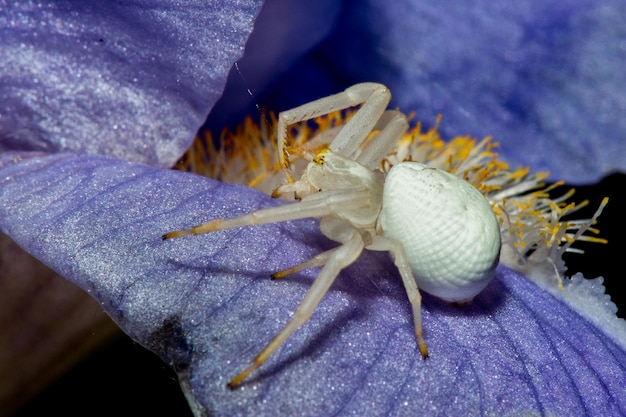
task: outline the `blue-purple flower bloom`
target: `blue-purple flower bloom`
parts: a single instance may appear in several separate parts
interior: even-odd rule
[[[18,244],[98,300],[124,331],[173,366],[196,415],[622,415],[626,414],[626,332],[594,281],[573,280],[561,294],[554,294],[501,266],[494,281],[470,305],[460,309],[424,295],[424,326],[432,357],[422,361],[413,336],[410,309],[396,270],[386,253],[366,253],[340,276],[311,319],[238,391],[225,386],[286,322],[317,272],[311,270],[274,283],[267,278],[274,273],[335,245],[320,235],[315,220],[268,225],[162,242],[162,233],[216,218],[229,217],[277,204],[256,191],[166,169],[182,155],[212,107],[209,125],[228,125],[246,110],[247,87],[259,102],[280,110],[341,89],[356,81],[373,80],[390,85],[397,106],[431,124],[443,112],[446,129],[481,136],[496,134],[506,160],[552,169],[556,177],[585,181],[624,165],[626,123],[620,115],[626,107],[623,70],[625,37],[620,28],[626,9],[617,1],[524,2],[513,7],[507,3],[450,1],[431,6],[408,0],[393,2],[267,2],[256,21],[260,2],[195,3],[179,6],[141,2],[126,6],[114,2],[79,7],[70,2],[0,2],[1,62],[0,89],[0,228]],[[239,59],[241,74],[233,70],[221,102],[214,107],[232,64]],[[592,313],[580,314],[571,304],[592,306]],[[255,32],[243,48],[254,21]]]

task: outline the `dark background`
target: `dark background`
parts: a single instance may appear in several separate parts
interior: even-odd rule
[[[611,294],[611,299],[618,307],[618,316],[626,319],[626,291],[624,291],[624,273],[619,264],[625,254],[626,246],[623,239],[626,235],[626,223],[622,217],[626,212],[626,174],[615,173],[608,176],[595,185],[583,186],[575,186],[576,192],[572,199],[576,201],[589,200],[590,204],[572,217],[577,218],[591,218],[604,196],[609,197],[609,202],[599,219],[596,227],[600,229],[600,236],[609,240],[607,245],[585,242],[578,243],[574,246],[585,250],[585,255],[571,254],[566,254],[564,258],[568,267],[568,275],[581,271],[586,278],[594,278],[603,275],[607,294]]]
[[[136,416],[143,415],[192,416],[172,370],[157,357],[126,337],[121,337],[108,344],[72,370],[15,415],[21,417],[46,415],[79,416]],[[577,246],[587,251],[585,255],[568,254],[566,261],[571,273],[581,271],[588,279],[604,275],[607,291],[619,308],[618,315],[625,318],[626,300],[621,281],[622,271],[618,264],[623,254],[624,244],[621,240],[626,234],[626,224],[621,217],[626,211],[624,192],[626,188],[626,174],[612,174],[593,186],[577,186],[573,201],[590,200],[589,206],[576,214],[575,218],[588,218],[593,214],[604,196],[608,196],[610,200],[596,226],[601,229],[601,236],[610,240],[608,245],[582,243]]]

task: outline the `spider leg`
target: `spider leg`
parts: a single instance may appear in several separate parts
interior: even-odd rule
[[[405,115],[397,110],[389,110],[384,112],[374,128],[376,130],[380,130],[379,134],[366,146],[356,159],[357,162],[370,169],[375,169],[380,167],[381,162],[386,155],[390,153],[396,144],[402,137],[407,130],[409,125]]]
[[[295,182],[288,169],[289,158],[285,148],[287,142],[288,126],[295,123],[308,120],[337,110],[341,110],[364,103],[352,118],[336,135],[329,146],[332,151],[346,157],[353,153],[364,141],[384,112],[391,98],[389,90],[383,85],[375,83],[361,83],[348,88],[340,93],[325,97],[280,113],[277,130],[278,157],[289,182]]]
[[[324,130],[318,133],[313,137],[305,142],[302,146],[303,151],[305,152],[317,154],[321,150],[328,147],[328,146],[334,139],[344,126],[336,126]]]
[[[274,280],[283,278],[288,275],[292,274],[308,269],[321,266],[327,263],[327,261],[334,251],[335,252],[338,248],[333,248],[333,249],[320,253],[312,258],[299,264],[293,266],[287,269],[279,271],[273,274],[271,278]]]
[[[293,317],[286,325],[265,347],[253,360],[251,364],[242,372],[230,381],[229,388],[236,388],[251,373],[263,364],[268,358],[275,351],[300,327],[307,322],[323,297],[327,292],[342,269],[354,262],[362,251],[366,243],[362,234],[356,228],[346,221],[333,217],[327,217],[322,220],[321,227],[323,234],[343,244],[331,252],[324,266],[315,280],[297,309]]]
[[[312,217],[321,217],[338,211],[363,208],[369,206],[369,192],[365,190],[348,191],[344,190],[327,190],[307,196],[298,202],[294,203],[252,212],[242,216],[228,219],[218,219],[198,225],[189,229],[169,232],[162,236],[163,240],[189,235],[196,235],[239,227],[279,222]]]
[[[373,243],[365,247],[369,250],[382,251],[389,251],[392,255],[395,264],[399,271],[412,308],[415,335],[422,357],[424,358],[428,357],[428,350],[423,335],[421,311],[421,296],[411,269],[408,260],[406,253],[402,244],[394,239],[378,235],[373,237]]]

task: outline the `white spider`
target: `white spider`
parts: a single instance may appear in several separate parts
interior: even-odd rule
[[[279,114],[278,133],[279,158],[289,181],[274,192],[274,196],[293,192],[301,201],[229,219],[218,219],[189,229],[164,234],[164,239],[252,225],[279,222],[301,218],[321,217],[320,228],[323,234],[341,245],[292,268],[275,274],[274,279],[312,267],[323,267],[291,320],[253,360],[249,366],[228,384],[232,388],[237,386],[256,369],[294,332],[307,321],[342,269],[354,262],[364,249],[390,252],[400,273],[412,308],[415,334],[422,357],[428,357],[428,351],[423,336],[421,314],[421,298],[418,288],[449,302],[464,303],[472,300],[492,279],[500,252],[500,228],[490,204],[478,190],[463,180],[444,171],[414,162],[402,162],[392,167],[386,176],[379,170],[386,155],[391,152],[408,127],[406,117],[398,111],[385,111],[392,95],[385,86],[374,83],[361,83],[353,86],[340,93],[317,100]],[[304,151],[308,164],[298,180],[294,180],[289,171],[290,161],[285,149],[289,125],[360,104],[363,105],[340,130],[326,136],[327,147],[315,153]],[[366,141],[372,131],[380,131],[373,140]]]

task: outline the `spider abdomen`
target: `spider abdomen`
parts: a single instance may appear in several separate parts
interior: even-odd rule
[[[500,229],[494,213],[489,203],[479,191],[467,182],[447,172],[415,162],[405,162],[394,166],[387,175],[383,192],[383,203],[379,224],[385,236],[395,239],[403,245],[418,286],[423,290],[444,300],[452,302],[465,302],[470,300],[482,290],[492,279],[498,261],[500,248]]]

